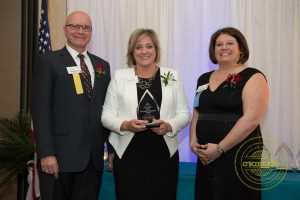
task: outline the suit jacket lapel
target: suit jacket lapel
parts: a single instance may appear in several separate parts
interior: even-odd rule
[[[167,115],[166,114],[170,112],[173,108],[170,107],[170,99],[172,99],[174,94],[173,92],[174,88],[174,83],[169,83],[166,87],[165,85],[162,81],[162,78],[161,80],[162,94],[162,98],[160,114],[161,118],[163,118]],[[172,74],[172,72],[173,71],[168,68],[161,67],[160,70],[160,75],[167,74],[170,70]],[[174,78],[177,80],[177,77]],[[175,76],[177,75],[175,74],[174,74]]]
[[[61,57],[63,64],[64,62],[64,67],[77,66],[77,65],[70,53],[68,51],[66,47],[63,48],[58,52]],[[89,100],[87,96],[88,95],[82,94],[87,101],[88,103],[89,101]],[[94,64],[93,65],[94,67]],[[67,69],[66,70],[67,72]],[[81,78],[81,75],[80,76]]]
[[[103,89],[102,84],[101,84],[103,80],[103,77],[99,77],[98,79],[94,73],[95,78],[94,76],[94,80],[93,93],[91,100],[92,102],[95,97],[95,94],[93,94],[97,91],[98,93],[98,91]],[[94,69],[94,72],[96,72],[96,68],[99,63],[96,63],[98,62],[94,59],[93,55],[91,55],[88,51],[88,54],[89,56]]]
[[[66,47],[65,47],[58,52],[60,54],[62,61],[65,63],[65,67],[74,66],[76,66],[76,63],[69,52],[68,51]]]
[[[127,110],[132,113],[130,115],[136,118],[137,118],[137,115],[136,110],[138,106],[137,88],[136,85],[137,81],[137,77],[134,72],[134,68],[130,68],[129,72],[128,70],[125,76],[124,89],[123,93],[127,94],[126,100],[127,102],[126,104],[128,105],[126,109]]]

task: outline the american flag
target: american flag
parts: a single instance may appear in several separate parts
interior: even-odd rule
[[[44,53],[50,51],[51,51],[51,47],[50,32],[48,20],[47,1],[48,0],[42,0],[41,11],[40,25],[38,37],[38,53]]]

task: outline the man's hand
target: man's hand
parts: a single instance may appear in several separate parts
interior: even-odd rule
[[[41,159],[41,164],[42,170],[44,173],[54,175],[55,178],[58,178],[58,174],[59,170],[57,160],[55,156],[46,156]]]

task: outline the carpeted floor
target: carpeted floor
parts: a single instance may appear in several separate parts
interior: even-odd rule
[[[271,189],[267,190],[263,190],[262,194],[263,200],[300,200],[300,172],[288,172],[282,182],[275,187]],[[182,162],[180,165],[180,171],[178,187],[178,191],[177,200],[193,200],[194,191],[195,171],[195,167],[196,167],[195,163],[186,163]],[[115,200],[113,174],[107,171],[103,175],[102,186],[100,194],[99,200]]]

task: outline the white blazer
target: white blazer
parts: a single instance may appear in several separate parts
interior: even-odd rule
[[[109,137],[109,141],[114,148],[119,158],[121,158],[135,133],[127,131],[120,131],[121,124],[125,120],[137,119],[137,113],[138,101],[136,84],[138,80],[137,76],[135,75],[134,68],[128,68],[124,69],[120,69],[116,70],[108,88],[102,114],[102,122],[103,126],[112,131]],[[161,81],[162,89],[162,99],[160,111],[160,119],[169,123],[172,128],[172,132],[169,132],[163,136],[170,152],[170,157],[175,153],[178,147],[178,139],[176,135],[188,124],[190,117],[189,111],[182,82],[177,71],[173,69],[165,68],[160,68],[161,75],[170,71],[174,76],[176,81],[170,82],[167,86]]]

